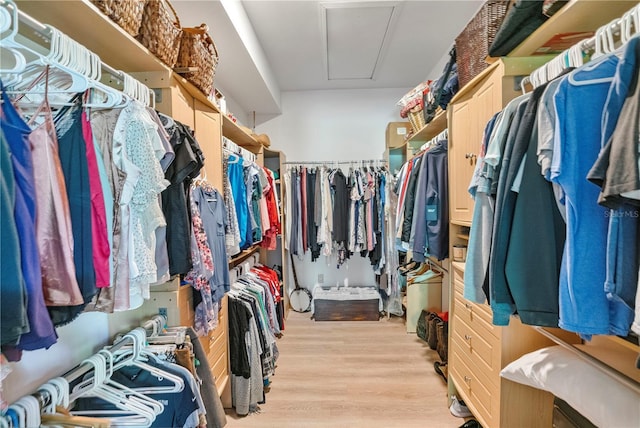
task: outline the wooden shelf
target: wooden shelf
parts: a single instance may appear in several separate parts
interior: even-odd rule
[[[156,58],[151,52],[139,43],[124,30],[115,24],[88,0],[68,1],[53,0],[49,1],[35,0],[17,0],[18,9],[42,23],[50,25],[58,29],[100,56],[102,61],[114,68],[128,72],[139,72],[172,71],[169,67]]]
[[[238,254],[230,259],[229,263],[229,267],[234,267],[243,262],[253,254],[260,248],[259,243],[252,246]]]
[[[165,64],[134,38],[112,21],[88,0],[65,1],[57,0],[18,0],[18,9],[40,22],[57,28],[98,55],[103,62],[114,68],[131,74],[151,87],[168,87],[173,77],[192,96],[206,106],[219,113],[219,108],[199,89]],[[239,145],[255,153],[261,149],[261,144],[243,130],[227,116],[223,114],[223,135]]]
[[[613,20],[620,17],[634,6],[636,2],[613,0],[572,0],[550,18],[507,56],[512,57],[520,57],[534,55],[537,50],[553,37],[559,34],[593,31]]]
[[[227,116],[223,114],[223,135],[231,140],[236,143],[236,144],[253,152],[256,153],[262,148],[261,144],[250,135],[243,130],[234,122]]]
[[[440,110],[436,115],[433,120],[422,128],[411,137],[407,141],[411,143],[416,142],[426,142],[437,136],[441,132],[447,128],[447,112],[444,110]]]
[[[469,239],[469,235],[467,234],[456,234],[456,238],[457,237],[461,239],[466,240],[468,241]]]

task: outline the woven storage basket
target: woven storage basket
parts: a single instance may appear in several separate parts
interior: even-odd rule
[[[138,35],[142,20],[143,13],[145,5],[145,0],[91,0],[91,2],[97,6],[103,14],[109,17],[114,22],[134,37]]]
[[[417,105],[408,112],[407,116],[413,128],[414,132],[420,131],[426,124],[423,111],[423,107],[421,105]]]
[[[141,27],[137,38],[141,43],[162,61],[170,67],[174,67],[178,56],[180,45],[182,31],[179,19],[177,14],[168,0],[148,0],[145,4]]]
[[[509,0],[488,0],[481,8],[455,40],[459,85],[461,89],[465,85],[481,72],[489,66],[485,60],[488,55],[488,51],[502,22],[509,4]]]
[[[208,28],[204,23],[200,27],[190,28],[183,28],[181,38],[179,54],[176,64],[176,68],[197,68],[197,71],[180,73],[187,79],[207,95],[212,94],[215,72],[219,58],[218,53],[213,40],[208,33]]]

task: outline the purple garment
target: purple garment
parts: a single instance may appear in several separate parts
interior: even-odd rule
[[[20,337],[20,349],[31,350],[51,347],[58,339],[45,305],[42,289],[41,271],[36,238],[36,199],[34,181],[34,173],[29,140],[30,129],[13,107],[6,93],[2,91],[2,117],[1,126],[10,149],[15,179],[15,202],[14,213],[21,249],[22,274],[25,280],[27,299],[27,314],[30,328],[29,332]]]

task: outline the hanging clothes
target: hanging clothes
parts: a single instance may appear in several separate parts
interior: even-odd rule
[[[223,199],[219,192],[209,185],[203,184],[197,185],[192,193],[192,199],[199,213],[215,267],[209,282],[212,292],[211,298],[215,302],[219,302],[227,291],[230,289],[230,284],[227,253],[224,237],[226,210]]]
[[[82,127],[82,94],[78,94],[71,101],[71,105],[61,108],[56,115],[54,121],[58,139],[60,160],[68,193],[74,245],[74,259],[77,281],[84,300],[82,304],[63,307],[49,307],[49,311],[55,326],[67,324],[77,317],[96,294],[96,277],[93,262],[93,246],[91,200],[91,193],[86,148]]]

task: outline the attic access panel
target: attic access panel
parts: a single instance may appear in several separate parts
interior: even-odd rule
[[[321,3],[321,23],[324,35],[326,68],[328,80],[373,80],[384,52],[387,39],[391,32],[397,11],[397,2],[350,2],[348,3]]]

